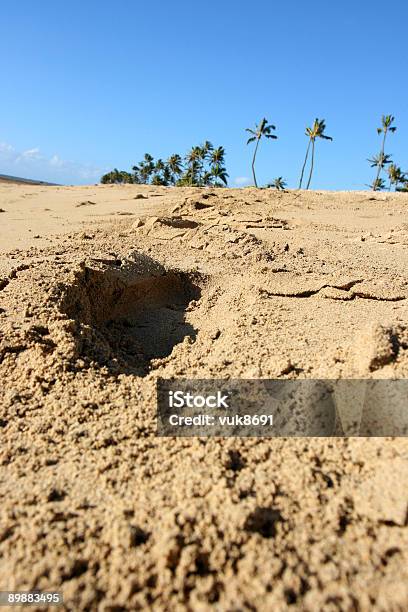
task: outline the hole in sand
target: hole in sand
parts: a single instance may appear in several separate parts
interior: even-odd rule
[[[184,272],[164,269],[154,261],[144,257],[123,271],[113,268],[100,270],[86,267],[78,274],[75,284],[68,288],[62,301],[62,311],[78,323],[77,333],[78,351],[81,357],[105,365],[114,373],[130,373],[142,376],[149,372],[152,360],[170,355],[174,346],[182,342],[188,336],[194,340],[198,331],[186,319],[186,310],[191,301],[200,298],[199,279]]]
[[[276,509],[265,507],[257,507],[247,518],[244,527],[249,532],[259,533],[263,538],[273,538],[276,534],[276,524],[282,521],[282,517],[279,511]]]

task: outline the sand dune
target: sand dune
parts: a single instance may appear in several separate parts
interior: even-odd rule
[[[408,194],[360,192],[275,192],[271,190],[172,188],[137,186],[52,187],[0,184],[0,281],[1,469],[0,588],[62,589],[68,610],[206,609],[233,610],[402,610],[408,608],[408,448],[406,438],[156,438],[155,378],[337,378],[371,379],[408,378]],[[373,434],[369,403],[359,415],[362,435]],[[343,427],[347,429],[349,399],[345,396]]]

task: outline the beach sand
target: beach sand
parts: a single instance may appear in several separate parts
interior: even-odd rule
[[[63,590],[66,610],[309,610],[407,610],[408,602],[408,446],[406,438],[156,438],[155,382],[157,378],[408,378],[408,194],[357,192],[314,192],[231,189],[170,188],[139,186],[48,187],[2,183],[0,189],[0,463],[0,590],[22,589]]]

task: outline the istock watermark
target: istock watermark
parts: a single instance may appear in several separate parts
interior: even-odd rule
[[[201,408],[205,407],[210,408],[229,408],[228,402],[229,398],[228,394],[223,394],[218,390],[215,395],[195,395],[189,392],[185,393],[182,391],[174,391],[170,390],[168,394],[169,407],[174,408]]]
[[[266,395],[262,403],[257,395],[262,389],[258,383],[256,393],[252,380],[249,387],[242,381],[186,380],[179,380],[173,381],[160,379],[157,384],[158,408],[158,434],[164,436],[271,436],[273,427],[273,402],[266,401]]]
[[[162,436],[202,436],[309,437],[333,436],[337,437],[356,436],[408,436],[408,379],[394,380],[249,380],[185,379],[172,380],[157,379],[157,435]]]

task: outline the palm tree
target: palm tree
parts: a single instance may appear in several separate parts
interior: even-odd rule
[[[167,165],[169,169],[172,174],[172,178],[171,180],[172,184],[175,184],[177,179],[182,173],[183,172],[182,161],[181,156],[178,154],[174,154],[169,157],[167,161]]]
[[[140,169],[138,166],[134,166],[132,167],[133,173],[133,183],[135,184],[139,184],[143,183],[143,182],[140,175]]]
[[[270,188],[274,188],[278,190],[283,190],[286,188],[287,184],[284,180],[282,176],[275,178],[271,183],[267,184],[267,187]]]
[[[372,184],[368,185],[367,186],[374,191],[380,191],[384,189],[385,189],[385,182],[382,178],[378,178],[373,180]]]
[[[200,170],[203,153],[202,148],[198,146],[194,146],[187,154],[185,159],[188,167],[186,173],[189,178],[189,184],[191,185],[199,183],[200,174]]]
[[[166,183],[163,174],[164,171],[166,166],[163,160],[159,158],[154,164],[152,161],[153,165],[153,174],[151,180],[151,184],[154,185],[165,185]]]
[[[299,189],[301,189],[303,180],[304,173],[310,151],[310,147],[312,147],[312,154],[310,170],[309,177],[306,189],[309,189],[310,184],[314,167],[314,162],[315,142],[316,138],[333,141],[333,138],[324,134],[326,127],[324,119],[320,120],[316,118],[313,124],[312,128],[307,127],[305,133],[309,138],[307,150],[301,173],[299,185]]]
[[[134,175],[137,179],[137,182],[144,184],[148,184],[151,176],[155,170],[154,158],[150,154],[146,153],[144,156],[144,160],[140,162],[139,166],[133,166],[132,168]]]
[[[408,177],[406,174],[401,186],[396,187],[396,191],[401,192],[408,192]]]
[[[209,141],[205,141],[201,147],[200,147],[202,151],[203,156],[206,157],[210,155],[214,148],[211,142]]]
[[[387,133],[389,132],[394,133],[397,128],[392,125],[395,119],[395,117],[391,115],[383,115],[381,121],[381,127],[377,128],[377,133],[380,134],[382,133],[383,135],[382,145],[380,153],[383,157],[384,155],[385,144]],[[381,171],[384,166],[378,165],[377,175],[376,176],[376,180],[378,180],[380,176]],[[377,184],[374,180],[373,185]],[[374,192],[376,190],[373,186]]]
[[[225,151],[224,147],[220,146],[215,149],[212,150],[210,154],[210,162],[212,165],[217,164],[221,164],[221,166],[224,162],[225,155]]]
[[[206,141],[201,145],[195,148],[197,149],[197,153],[198,161],[196,169],[197,169],[197,185],[201,186],[206,184],[206,180],[204,179],[205,169],[205,165],[206,161],[210,161],[212,152],[214,148],[210,141]]]
[[[387,171],[389,179],[389,191],[391,191],[392,185],[395,185],[395,191],[399,184],[403,184],[406,179],[405,173],[403,173],[400,167],[393,163],[387,167]]]
[[[162,176],[163,184],[166,186],[173,184],[174,184],[174,177],[172,172],[170,168],[167,163],[164,163],[164,168],[162,172]]]
[[[378,154],[373,156],[372,158],[368,158],[367,161],[370,163],[371,167],[375,167],[379,166],[381,170],[382,169],[387,165],[392,163],[392,159],[390,154],[386,154],[381,152]]]
[[[255,126],[255,131],[246,127],[246,131],[253,135],[247,140],[247,145],[252,142],[256,140],[256,144],[253,157],[252,164],[252,170],[255,186],[258,187],[256,179],[255,168],[255,164],[258,147],[262,136],[265,136],[266,138],[277,139],[277,136],[271,133],[271,132],[276,130],[276,128],[273,124],[268,125],[267,119],[263,118],[259,124]]]
[[[381,182],[380,175],[382,169],[387,165],[391,164],[392,162],[391,156],[381,151],[379,154],[375,155],[367,160],[370,163],[371,167],[378,167],[377,175],[370,187],[375,191],[380,190],[384,188],[384,186]]]
[[[226,171],[225,167],[217,163],[216,163],[212,165],[211,169],[210,176],[214,181],[214,186],[222,186],[222,182],[226,187],[228,181],[227,180],[229,175]]]
[[[158,185],[167,186],[175,182],[173,173],[168,163],[159,158],[156,163],[154,169],[154,173],[151,182],[154,185]]]

